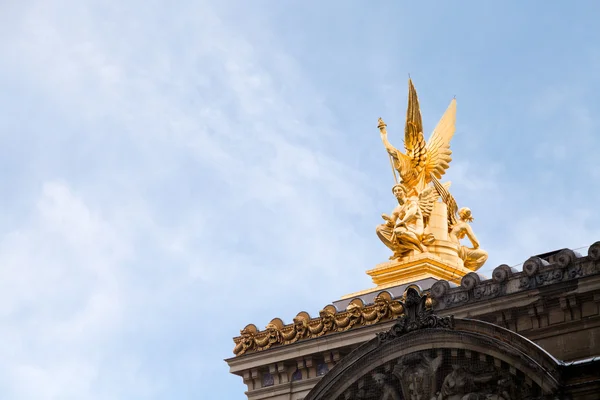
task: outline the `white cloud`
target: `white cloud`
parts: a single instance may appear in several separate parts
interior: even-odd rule
[[[4,366],[11,366],[13,380],[2,389],[16,398],[130,398],[144,381],[157,380],[158,364],[142,365],[149,356],[145,348],[126,349],[122,356],[114,353],[120,340],[134,340],[132,334],[149,335],[141,342],[173,344],[177,337],[188,341],[185,329],[196,331],[194,318],[219,319],[213,300],[218,299],[221,308],[237,310],[250,319],[271,319],[260,312],[295,314],[290,307],[314,308],[313,313],[345,290],[349,269],[364,271],[367,251],[351,220],[365,216],[371,202],[360,187],[367,177],[328,155],[328,146],[339,135],[330,128],[327,110],[296,109],[275,84],[289,78],[288,87],[310,93],[310,87],[283,54],[267,63],[246,39],[203,9],[201,14],[189,9],[183,24],[193,24],[206,39],[181,45],[186,55],[160,55],[171,42],[156,43],[145,37],[127,39],[130,46],[152,50],[146,59],[118,52],[120,30],[103,33],[93,11],[77,4],[71,11],[68,24],[59,10],[39,2],[27,14],[13,48],[20,56],[21,73],[39,85],[40,94],[55,103],[62,117],[79,126],[68,146],[86,150],[87,159],[76,158],[70,149],[54,147],[53,168],[57,157],[73,168],[64,172],[64,183],[46,182],[30,219],[3,237],[5,289],[5,321],[14,325],[14,336],[23,335],[29,343],[4,348]],[[204,362],[214,365],[231,352],[231,338],[246,321],[234,320],[219,328],[219,353],[207,348]],[[139,369],[130,382],[114,379],[124,357]],[[163,397],[175,378],[167,375],[153,393],[146,391],[144,398]],[[161,362],[176,365],[182,362],[190,349],[178,349],[168,354]],[[308,275],[320,277],[309,292],[301,283]],[[205,344],[215,332],[205,332],[193,339]],[[235,293],[254,298],[253,302],[240,303]],[[210,72],[209,79],[198,79],[197,69]],[[290,284],[302,292],[289,298]],[[172,34],[175,26],[167,24],[161,28]],[[28,379],[38,382],[33,388],[24,384]],[[32,139],[44,134],[37,131],[29,133]],[[175,310],[182,306],[187,308],[180,316]],[[209,381],[196,382],[202,389]],[[315,120],[306,121],[307,111]]]
[[[98,372],[99,348],[104,341],[118,330],[122,317],[122,289],[119,285],[119,266],[131,252],[126,233],[116,231],[114,226],[88,207],[83,199],[64,183],[48,182],[43,186],[36,207],[21,227],[5,236],[0,244],[0,264],[3,278],[0,282],[0,296],[2,323],[4,328],[1,351],[2,362],[9,375],[8,391],[12,398],[61,399],[91,396],[90,389]]]
[[[0,39],[0,44],[11,57],[0,69],[16,89],[4,101],[30,107],[14,119],[15,132],[0,136],[2,148],[21,147],[32,163],[12,157],[9,165],[21,175],[9,187],[21,214],[0,223],[0,314],[5,330],[0,333],[0,369],[7,378],[0,379],[0,397],[15,399],[193,398],[224,387],[232,396],[243,397],[241,380],[228,374],[222,358],[231,355],[232,338],[247,322],[263,326],[276,315],[288,321],[302,308],[314,315],[330,300],[371,285],[364,271],[387,258],[387,251],[373,233],[380,215],[394,206],[388,187],[379,187],[390,172],[375,131],[371,139],[379,164],[364,161],[372,149],[345,150],[363,146],[363,138],[342,122],[348,117],[333,109],[327,88],[318,87],[278,34],[267,26],[247,29],[227,11],[232,5],[191,4],[68,2],[32,2],[11,8],[14,18],[3,16],[13,33]],[[540,169],[525,177],[510,176],[512,159],[501,165],[487,161],[495,149],[485,148],[483,138],[458,148],[448,175],[459,203],[472,207],[477,219],[474,226],[482,245],[491,252],[487,268],[566,245],[560,225],[580,233],[569,238],[575,244],[598,233],[589,223],[593,195],[580,209],[564,206],[574,199],[549,199],[543,208],[523,202],[541,198]],[[343,110],[378,106],[396,109],[399,103],[381,78],[372,78],[384,96],[372,99],[352,86],[346,89],[364,102]],[[569,112],[582,130],[594,129],[593,112],[579,104]],[[558,94],[537,107],[542,121],[564,102]],[[390,72],[397,66],[391,58],[364,61],[366,70],[375,73],[380,60]],[[566,186],[551,178],[560,194]],[[16,209],[5,197],[0,206]],[[253,22],[253,7],[243,19]],[[342,64],[350,77],[353,66]],[[561,155],[572,161],[572,150]]]

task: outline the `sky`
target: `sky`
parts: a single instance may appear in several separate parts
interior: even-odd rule
[[[390,141],[401,149],[409,73],[418,91],[427,138],[454,95],[457,100],[457,131],[451,143],[454,158],[444,180],[450,180],[457,203],[472,209],[474,233],[491,256],[480,272],[488,276],[498,264],[518,265],[533,255],[564,248],[582,249],[600,239],[600,168],[596,157],[600,144],[600,2],[505,1],[501,2],[305,1],[5,0],[0,1],[0,364],[0,399],[13,400],[245,399],[242,379],[229,373],[224,359],[232,356],[233,338],[249,322],[262,328],[275,316],[289,323],[300,310],[318,316],[318,311],[343,295],[373,287],[365,271],[388,259],[389,251],[375,236],[375,227],[394,206],[390,166],[377,129],[378,116],[387,122]]]

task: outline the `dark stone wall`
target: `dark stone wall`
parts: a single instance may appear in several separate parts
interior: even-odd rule
[[[521,335],[497,325],[474,319],[456,319],[452,316],[440,316],[427,306],[427,295],[418,293],[416,289],[409,289],[404,299],[406,314],[398,319],[390,329],[381,333],[346,356],[310,391],[304,400],[369,400],[434,399],[438,400],[479,399],[494,400],[597,399],[600,392],[600,357],[566,363],[553,357],[546,351]]]
[[[448,282],[440,281],[432,286],[431,295],[435,300],[434,308],[439,315],[452,315],[463,318],[473,318],[496,324],[520,334],[536,343],[558,359],[568,361],[587,358],[600,355],[600,241],[590,247],[587,257],[568,249],[564,249],[541,256],[532,257],[524,263],[522,272],[504,265],[500,266],[493,271],[492,279],[484,279],[476,273],[469,274],[463,278],[460,286],[453,287]]]

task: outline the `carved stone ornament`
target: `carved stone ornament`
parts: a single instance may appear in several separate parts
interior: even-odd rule
[[[421,351],[404,356],[389,362],[389,368],[380,367],[368,373],[347,389],[335,400],[399,400],[404,399],[417,400],[535,400],[549,397],[541,396],[541,388],[533,382],[527,382],[524,375],[515,375],[493,364],[493,360],[469,359],[457,352],[456,356],[443,355],[441,351],[435,356],[429,351]]]
[[[327,334],[346,331],[357,327],[370,325],[396,318],[404,312],[403,302],[393,299],[389,293],[383,292],[375,297],[373,304],[365,305],[358,299],[352,301],[345,311],[340,312],[332,305],[327,306],[319,312],[319,318],[311,318],[307,312],[301,312],[293,319],[293,323],[286,325],[280,318],[275,318],[267,325],[265,330],[259,331],[255,325],[251,324],[247,326],[240,332],[240,337],[234,338],[235,346],[233,352],[237,356],[253,352],[266,350],[274,346],[291,344],[301,340],[319,337]]]
[[[440,317],[434,314],[431,305],[431,300],[426,295],[422,296],[415,288],[409,288],[406,292],[406,298],[404,302],[405,314],[399,317],[396,322],[389,331],[377,334],[380,343],[392,340],[405,334],[420,329],[439,328],[454,329],[454,316]]]
[[[415,330],[395,340],[388,333],[383,344],[378,336],[360,346],[340,360],[305,396],[304,400],[522,400],[553,400],[565,397],[554,397],[562,394],[563,388],[562,384],[566,366],[540,347],[523,336],[494,324],[473,319],[448,318],[441,329],[431,329]],[[405,327],[414,326],[411,322],[418,319],[419,313],[432,316],[426,306],[428,301],[414,293],[406,293],[406,318]],[[396,328],[391,335],[402,332],[402,328]]]
[[[444,280],[439,280],[433,284],[429,293],[436,303],[436,311],[446,310],[479,301],[483,301],[555,284],[577,280],[600,273],[600,240],[589,247],[587,257],[571,249],[563,249],[528,258],[523,264],[522,272],[505,264],[499,266],[493,270],[491,279],[487,279],[474,272],[468,273],[462,277],[460,286],[451,287],[452,283]]]

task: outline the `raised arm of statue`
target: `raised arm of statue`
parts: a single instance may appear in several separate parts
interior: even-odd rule
[[[398,151],[389,141],[387,137],[387,132],[386,125],[380,117],[378,120],[378,128],[380,129],[380,133],[383,144],[390,156],[397,162],[399,161]]]

